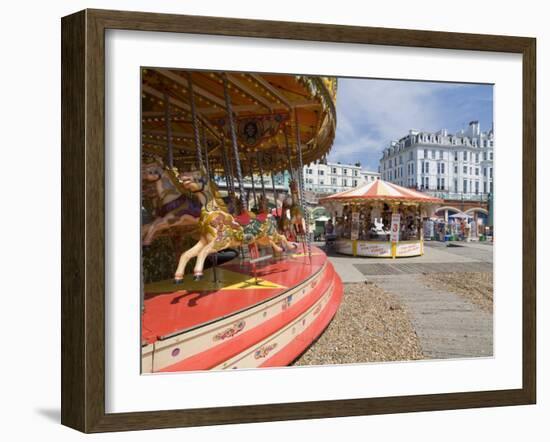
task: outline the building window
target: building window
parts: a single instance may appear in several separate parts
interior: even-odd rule
[[[409,153],[409,160],[412,160],[413,158],[413,153],[411,150]]]
[[[458,151],[455,151],[454,154],[454,161],[458,161]]]
[[[332,185],[336,185],[337,183],[337,182],[336,178],[331,178],[331,183]]]
[[[463,166],[463,173],[466,174],[467,174],[467,166]]]
[[[492,180],[493,176],[493,168],[489,168],[489,176]]]
[[[479,183],[477,180],[475,183],[475,193],[476,195],[479,194]]]
[[[428,153],[427,149],[424,149],[424,158],[428,158]]]
[[[475,175],[478,176],[479,176],[479,168],[475,168]]]
[[[337,168],[332,168],[332,174],[337,174]]]
[[[431,154],[432,159],[435,159],[435,150],[433,150],[432,149]]]
[[[493,184],[494,183],[490,182],[490,193],[493,193]]]
[[[463,181],[463,193],[467,193],[467,181],[465,178]]]
[[[429,189],[429,177],[425,177],[425,188],[428,189]]]
[[[467,161],[467,151],[464,151],[463,154],[463,160],[466,161]]]
[[[357,180],[353,180],[353,187],[357,187]]]
[[[313,174],[313,170],[311,169],[307,169],[307,173],[309,174]]]
[[[440,150],[439,153],[439,159],[443,159],[443,150]]]
[[[487,152],[485,152],[487,151],[483,152],[483,160],[486,161],[487,159]]]
[[[483,193],[485,193],[486,195],[487,191],[487,182],[484,182],[483,185]]]
[[[493,158],[493,152],[491,152],[490,155],[490,159],[492,162]]]
[[[476,153],[475,156],[475,162],[478,163],[479,163],[479,153]]]
[[[354,176],[357,176],[358,174],[358,170],[354,170]]]
[[[318,175],[322,175],[320,176],[324,175],[324,170],[318,170]]]
[[[441,190],[445,190],[445,178],[441,178]]]
[[[441,174],[444,174],[445,172],[445,164],[443,163],[441,163]]]
[[[324,180],[319,180],[319,184],[322,185],[324,185]]]
[[[347,175],[347,170],[345,167],[343,170],[343,175]]]
[[[458,181],[456,178],[454,181],[454,192],[457,193],[458,193]]]
[[[456,164],[454,167],[454,173],[457,174],[458,174],[458,167]]]
[[[425,172],[428,173],[429,173],[429,167],[430,163],[428,162],[426,162],[425,165]]]

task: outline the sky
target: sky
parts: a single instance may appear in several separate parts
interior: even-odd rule
[[[410,129],[434,132],[445,127],[451,134],[467,126],[469,121],[479,120],[482,132],[490,129],[493,121],[493,86],[476,84],[386,80],[339,78],[336,102],[337,116],[337,125],[335,141],[328,160],[349,163],[361,162],[364,169],[377,171],[382,150],[393,140],[397,140],[407,134]]]

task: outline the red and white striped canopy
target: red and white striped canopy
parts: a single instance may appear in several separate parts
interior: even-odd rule
[[[333,202],[348,203],[358,203],[371,201],[394,202],[406,202],[424,204],[434,204],[443,203],[443,200],[415,190],[407,188],[388,182],[378,179],[350,190],[334,194],[319,200],[320,204]]]

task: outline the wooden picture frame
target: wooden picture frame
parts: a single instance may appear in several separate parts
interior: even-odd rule
[[[330,25],[99,10],[85,10],[62,18],[62,406],[61,419],[63,424],[84,432],[98,432],[301,419],[528,404],[536,402],[536,72],[536,42],[533,38]],[[521,54],[523,69],[523,203],[524,220],[523,241],[523,324],[522,387],[518,389],[291,403],[109,414],[105,412],[105,206],[105,33],[107,29],[151,31],[383,45],[407,47],[489,51]]]

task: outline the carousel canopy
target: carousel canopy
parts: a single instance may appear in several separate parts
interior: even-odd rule
[[[143,68],[142,73],[142,146],[144,154],[157,155],[182,169],[197,166],[197,138],[208,169],[222,171],[235,162],[233,144],[235,138],[243,173],[247,175],[260,170],[282,171],[289,168],[288,156],[294,168],[298,167],[298,140],[301,147],[304,164],[319,160],[327,154],[332,146],[335,134],[336,120],[335,104],[337,83],[336,78],[295,75],[209,71],[193,71],[177,69]]]
[[[320,204],[333,203],[353,203],[358,204],[378,201],[388,203],[396,202],[420,204],[438,204],[443,203],[442,199],[431,196],[421,192],[378,179],[353,189],[339,193],[320,199]]]

